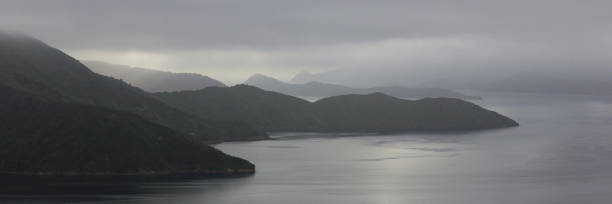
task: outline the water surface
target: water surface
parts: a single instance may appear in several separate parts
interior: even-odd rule
[[[188,181],[146,183],[55,183],[39,185],[35,188],[30,185],[11,185],[2,187],[0,201],[147,203],[328,203],[449,203],[457,204],[486,203],[549,203],[553,204],[596,203],[612,203],[612,99],[605,98],[565,95],[509,94],[477,93],[485,98],[474,102],[518,120],[522,127],[498,130],[455,133],[417,133],[389,135],[359,134],[326,135],[299,133],[275,133],[276,140],[224,143],[216,146],[229,154],[245,158],[257,164],[257,173],[250,177]]]

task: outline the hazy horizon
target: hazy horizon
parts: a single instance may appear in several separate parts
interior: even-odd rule
[[[366,76],[373,72],[380,73],[380,81],[391,83],[414,80],[441,80],[440,75],[467,81],[472,78],[504,76],[537,70],[558,71],[576,73],[591,69],[595,72],[608,72],[612,63],[612,14],[608,11],[612,3],[603,1],[493,1],[475,0],[458,2],[449,0],[431,1],[355,1],[293,2],[272,0],[253,2],[229,1],[73,1],[69,0],[51,1],[3,1],[0,11],[0,28],[20,31],[40,39],[79,59],[96,60],[117,64],[176,72],[190,72],[204,74],[231,84],[243,81],[256,72],[287,80],[303,70],[314,73],[336,70],[349,70]],[[398,80],[390,76],[403,76]]]
[[[553,204],[612,203],[612,69],[612,1],[577,0],[325,0],[303,1],[264,0],[256,1],[220,0],[1,0],[0,5],[0,195],[0,203],[213,203],[217,204],[354,203]]]

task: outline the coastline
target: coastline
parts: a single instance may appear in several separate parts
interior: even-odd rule
[[[214,170],[175,171],[154,171],[131,173],[94,172],[0,172],[0,179],[6,182],[7,181],[159,181],[208,178],[244,177],[255,175],[255,168],[252,169],[236,169]]]

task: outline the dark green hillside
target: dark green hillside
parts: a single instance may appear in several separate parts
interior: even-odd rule
[[[298,98],[264,90],[246,85],[240,85],[232,87],[224,88],[218,87],[205,89],[197,91],[187,91],[155,94],[159,99],[186,112],[192,113],[201,117],[222,118],[228,120],[243,120],[265,131],[306,131],[329,132],[363,132],[367,131],[384,132],[424,130],[446,131],[459,130],[471,130],[500,128],[518,126],[516,122],[500,114],[487,110],[472,103],[457,99],[445,98],[428,98],[414,101],[395,98],[384,94],[378,93],[366,95],[348,95],[326,98],[313,103]]]
[[[161,100],[182,110],[203,117],[213,118],[223,120],[241,120],[249,123],[262,130],[271,131],[288,131],[306,129],[315,129],[320,126],[320,122],[310,109],[310,102],[298,98],[264,90],[255,87],[244,85],[239,85],[227,88],[219,87],[211,87],[196,91],[189,91],[162,93],[153,94]]]
[[[213,148],[191,140],[183,135],[165,127],[149,122],[135,114],[86,105],[66,104],[45,101],[28,94],[0,85],[0,147],[0,174],[4,175],[92,177],[101,176],[175,176],[182,175],[197,176],[224,175],[254,172],[254,165],[244,160],[229,156]]]
[[[0,82],[12,88],[54,101],[98,106],[135,113],[142,117],[151,121],[171,128],[204,141],[217,141],[240,140],[262,139],[267,137],[263,133],[256,131],[247,124],[238,122],[224,123],[205,120],[180,111],[168,106],[152,97],[147,92],[129,85],[122,81],[96,74],[76,60],[60,51],[47,45],[40,41],[24,35],[0,32]]]

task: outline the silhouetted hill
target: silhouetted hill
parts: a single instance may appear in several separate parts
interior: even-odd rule
[[[97,61],[83,60],[85,61],[80,61],[93,71],[100,74],[123,80],[128,83],[149,92],[177,91],[188,90],[196,90],[211,86],[224,87],[226,86],[219,81],[203,75],[192,73],[175,73],[142,68],[138,68],[122,65],[118,65]]]
[[[469,130],[499,128],[518,126],[516,122],[502,115],[462,100],[447,98],[428,98],[415,101],[400,99],[379,93],[364,95],[347,95],[325,98],[313,103],[294,97],[268,91],[245,85],[238,85],[229,88],[212,87],[196,91],[186,91],[166,93],[156,93],[155,96],[167,103],[184,111],[193,113],[202,117],[222,117],[228,120],[243,120],[266,131],[305,131],[328,132],[383,132],[425,130]]]
[[[444,97],[466,99],[478,99],[481,97],[470,96],[457,92],[446,89],[436,88],[409,88],[397,86],[385,86],[369,88],[356,88],[333,84],[314,82],[313,81],[301,84],[294,84],[286,83],[270,77],[259,74],[255,74],[248,79],[245,83],[246,84],[259,87],[268,90],[295,96],[308,96],[325,97],[352,94],[366,94],[379,92],[400,98],[415,98],[438,97]]]
[[[132,113],[87,105],[58,103],[39,98],[0,84],[0,175],[15,178],[15,176],[89,179],[98,177],[111,178],[128,178],[141,177],[146,178],[243,174],[254,172],[254,165],[245,160],[229,156],[211,147],[189,139],[176,131],[150,122]]]
[[[319,126],[316,116],[309,110],[309,102],[298,98],[264,90],[255,87],[244,85],[239,85],[228,88],[220,87],[211,87],[195,91],[185,91],[177,92],[155,93],[154,95],[163,101],[184,111],[192,113],[202,117],[216,118],[226,120],[242,120],[264,131],[286,131],[297,130],[305,128],[314,128]]]
[[[366,95],[350,95],[338,96],[322,99],[313,104],[314,109],[321,120],[328,124],[327,131],[374,131],[379,132],[417,130],[427,131],[432,130],[471,130],[501,128],[519,126],[516,122],[509,118],[471,103],[459,99],[447,98],[427,98],[416,100],[407,100],[395,98],[381,93],[375,93]]]
[[[212,142],[219,141],[242,140],[261,139],[266,138],[265,134],[256,131],[247,124],[239,122],[220,122],[202,119],[175,109],[151,97],[149,93],[129,85],[122,81],[94,73],[78,61],[58,50],[28,36],[0,32],[0,83],[20,91],[32,94],[52,101],[100,106],[112,109],[133,112],[146,119],[189,135],[200,140]]]

